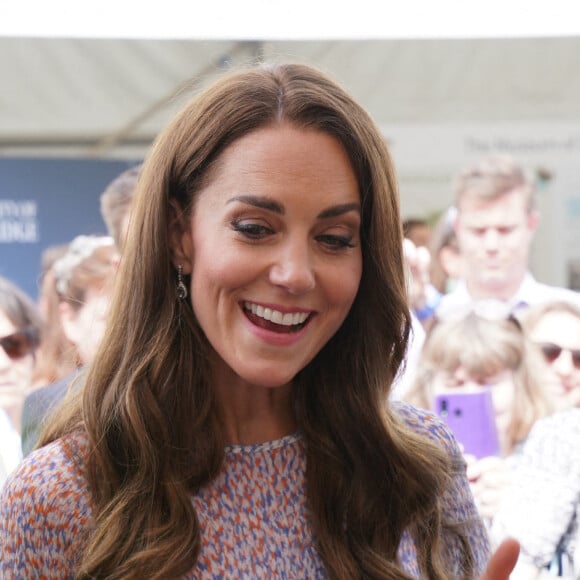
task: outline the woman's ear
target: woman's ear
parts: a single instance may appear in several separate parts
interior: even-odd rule
[[[191,274],[192,267],[193,245],[191,226],[185,212],[173,198],[170,202],[170,215],[168,236],[168,240],[171,253],[171,259],[175,268],[181,265],[183,269],[183,274]]]

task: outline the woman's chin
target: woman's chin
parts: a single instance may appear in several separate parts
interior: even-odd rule
[[[246,373],[242,372],[237,375],[247,384],[258,387],[273,389],[283,388],[290,385],[296,376],[296,372],[282,372],[278,369],[274,370],[270,369],[262,369],[258,372],[254,371]]]

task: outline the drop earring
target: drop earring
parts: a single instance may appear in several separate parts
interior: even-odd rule
[[[188,297],[188,292],[186,287],[183,281],[183,267],[180,263],[177,268],[177,295],[178,299],[183,300]]]

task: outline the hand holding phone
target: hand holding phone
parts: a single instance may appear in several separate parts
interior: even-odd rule
[[[445,421],[463,448],[464,453],[480,458],[489,456],[500,455],[500,447],[496,424],[495,415],[490,388],[475,392],[457,392],[435,395],[435,411],[439,417]]]

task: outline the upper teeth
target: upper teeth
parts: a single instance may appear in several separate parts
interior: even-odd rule
[[[277,324],[288,326],[301,324],[308,318],[309,314],[305,312],[285,313],[255,304],[246,302],[244,306],[248,310],[259,317]]]

